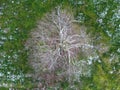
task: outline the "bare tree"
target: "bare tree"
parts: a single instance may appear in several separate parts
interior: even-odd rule
[[[83,61],[82,63],[79,59],[78,61],[78,55],[79,57],[81,52],[84,53],[84,56],[88,56],[92,55],[94,50],[94,46],[92,45],[90,40],[89,35],[86,34],[86,30],[85,26],[80,26],[73,22],[75,21],[72,13],[68,13],[68,11],[66,10],[61,9],[60,5],[59,7],[47,14],[39,21],[38,20],[38,25],[36,29],[32,32],[31,33],[31,37],[26,43],[26,48],[29,48],[30,50],[30,54],[29,59],[30,63],[34,69],[35,71],[35,73],[33,77],[38,80],[45,80],[45,83],[48,87],[48,84],[54,84],[59,81],[63,78],[67,78],[69,82],[71,78],[71,76],[76,75],[82,74],[83,73],[82,71],[83,69],[79,67],[88,67],[84,64],[87,64]]]

